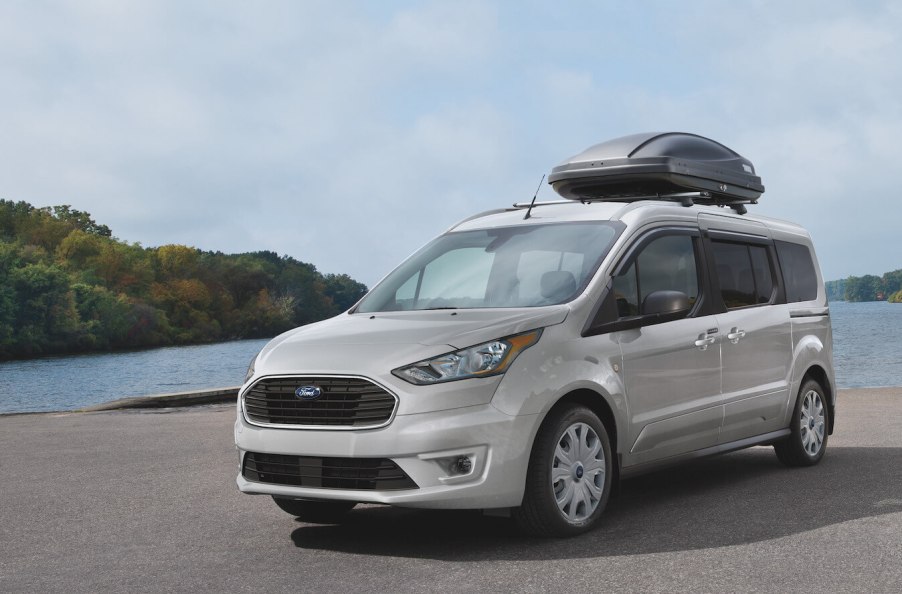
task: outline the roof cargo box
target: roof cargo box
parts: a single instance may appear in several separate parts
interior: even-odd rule
[[[756,202],[764,189],[752,163],[724,145],[704,137],[686,133],[671,132],[636,134],[615,139],[595,145],[572,157],[553,169],[548,179],[555,190],[565,198],[580,200],[610,200],[623,201],[693,192],[699,194],[693,197],[694,202],[731,205]]]

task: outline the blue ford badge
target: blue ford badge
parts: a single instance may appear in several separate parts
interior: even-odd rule
[[[296,397],[303,400],[313,400],[318,398],[321,396],[322,392],[321,388],[313,385],[305,385],[297,388],[295,392]]]

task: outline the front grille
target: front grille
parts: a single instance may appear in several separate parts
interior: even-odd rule
[[[301,456],[249,452],[245,455],[242,474],[248,481],[294,486],[337,489],[360,490],[391,490],[414,489],[419,488],[408,475],[390,459],[372,458],[336,458]]]
[[[288,378],[265,378],[256,383],[244,396],[244,407],[248,420],[252,422],[267,424],[311,426],[343,426],[361,428],[381,426],[390,421],[397,399],[384,389],[363,378],[339,377],[292,377]],[[305,400],[297,397],[295,393],[300,386],[315,386],[321,389],[321,395],[317,399]]]

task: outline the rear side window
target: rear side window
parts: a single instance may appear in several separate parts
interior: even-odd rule
[[[712,241],[712,247],[721,297],[725,306],[729,309],[752,306],[770,302],[774,288],[767,248],[763,246],[721,241]]]
[[[815,300],[817,296],[817,275],[809,248],[804,245],[780,241],[775,242],[785,284],[787,303]]]

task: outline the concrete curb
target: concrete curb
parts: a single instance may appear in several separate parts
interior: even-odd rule
[[[79,409],[74,412],[93,412],[141,408],[160,408],[194,406],[195,405],[235,401],[239,390],[240,386],[212,389],[206,390],[172,393],[148,396],[124,398]]]

